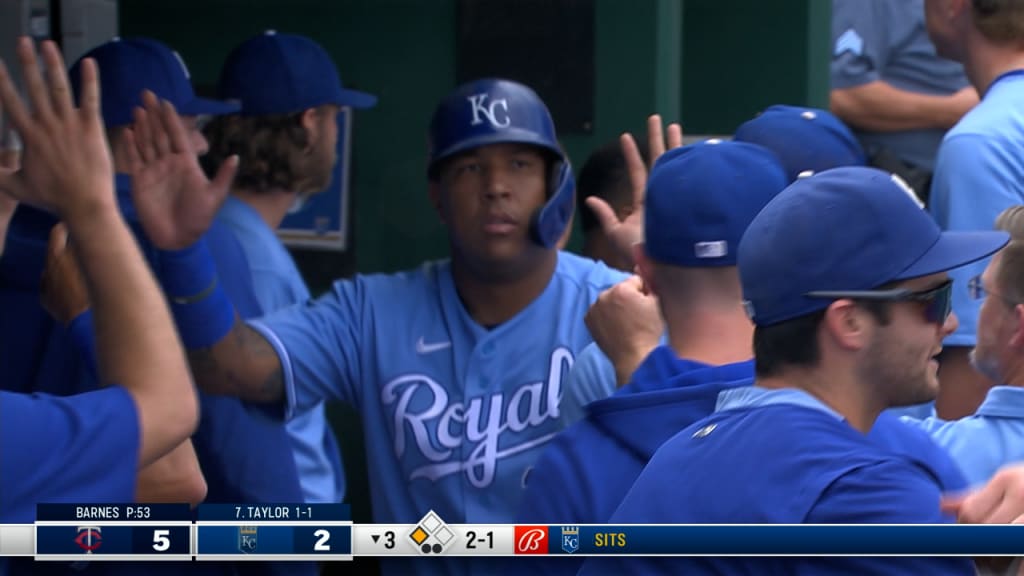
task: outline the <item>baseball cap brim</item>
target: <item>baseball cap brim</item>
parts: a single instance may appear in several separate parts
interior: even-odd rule
[[[550,142],[535,132],[518,128],[509,128],[499,132],[492,132],[465,139],[446,149],[434,154],[435,162],[461,153],[469,150],[492,144],[525,144],[537,146],[553,152],[560,156],[562,152],[552,146]]]
[[[902,280],[924,276],[958,268],[990,256],[1005,246],[1010,240],[1010,235],[1002,231],[947,231],[942,233],[936,242],[916,261],[893,280]]]
[[[236,113],[240,111],[241,107],[238,103],[215,100],[203,98],[196,98],[191,101],[179,107],[178,112],[181,116],[219,115],[223,115]]]
[[[340,93],[340,97],[336,104],[343,106],[348,106],[353,108],[362,109],[374,107],[378,100],[377,96],[363,92],[347,89],[341,89]]]

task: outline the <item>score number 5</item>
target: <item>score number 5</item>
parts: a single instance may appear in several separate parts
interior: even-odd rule
[[[170,547],[170,530],[163,529],[163,530],[157,529],[159,530],[154,530],[153,537],[153,544],[152,546],[155,551],[162,552],[167,551]]]

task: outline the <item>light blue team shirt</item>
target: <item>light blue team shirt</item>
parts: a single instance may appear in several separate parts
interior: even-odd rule
[[[938,56],[926,30],[923,0],[833,0],[831,82],[833,89],[845,89],[881,80],[900,90],[933,95],[949,95],[967,86],[968,82],[961,64]],[[937,153],[945,131],[940,129],[921,129],[890,132],[854,131],[870,155],[876,147],[888,147],[899,159],[929,170],[934,168]]]
[[[553,276],[541,294],[514,317],[490,329],[475,323],[457,295],[449,261],[429,262],[416,269],[394,274],[361,275],[334,283],[333,289],[310,304],[285,309],[250,324],[268,339],[280,357],[285,379],[286,412],[301,410],[325,399],[346,401],[360,411],[364,427],[373,516],[376,523],[416,523],[431,509],[446,523],[513,523],[530,469],[545,446],[563,427],[559,420],[564,381],[577,355],[592,339],[582,319],[599,293],[627,276],[588,259],[560,251]],[[381,562],[384,573],[476,574],[500,570],[501,559],[410,558]]]
[[[287,411],[302,410],[329,398],[348,402],[361,411],[364,425],[375,522],[414,523],[432,508],[446,523],[512,523],[529,469],[545,444],[562,428],[559,418],[563,384],[578,352],[592,340],[582,318],[599,293],[627,275],[585,258],[561,252],[552,278],[542,294],[513,318],[490,330],[476,323],[465,309],[455,289],[449,261],[429,262],[416,269],[389,275],[361,275],[335,283],[332,290],[309,305],[288,308],[251,324],[269,340],[281,358],[285,377]]]
[[[991,85],[980,103],[966,115],[944,138],[939,154],[930,197],[930,210],[940,227],[946,230],[991,230],[998,215],[1008,207],[1024,203],[1024,71],[1016,71],[1002,76]],[[981,302],[969,298],[967,285],[971,278],[982,273],[987,264],[987,259],[949,271],[953,281],[953,309],[959,318],[959,328],[944,341],[949,346],[973,346],[976,341],[977,317]]]
[[[216,218],[235,234],[247,257],[252,276],[252,289],[264,314],[310,300],[310,293],[292,257],[273,231],[256,211],[242,200],[229,196]],[[345,477],[338,446],[326,417],[324,401],[320,401],[298,412],[285,424],[294,450],[297,471],[306,501],[320,503],[341,502],[345,496]]]
[[[567,378],[560,414],[561,423],[566,427],[583,419],[586,415],[586,406],[595,401],[607,398],[617,390],[617,379],[614,366],[609,358],[605,355],[596,342],[592,342],[580,352]]]
[[[904,422],[920,426],[942,447],[948,451],[963,473],[970,485],[984,484],[1004,465],[1024,460],[1024,388],[1009,386],[995,386],[989,390],[984,401],[973,415],[954,421],[946,421],[933,417],[920,420],[904,418]]]

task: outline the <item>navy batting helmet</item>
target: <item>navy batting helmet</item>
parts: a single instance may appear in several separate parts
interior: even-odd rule
[[[459,86],[440,103],[433,115],[429,131],[429,155],[428,174],[435,179],[441,164],[444,160],[477,147],[501,143],[519,143],[537,146],[554,156],[548,192],[550,198],[531,220],[531,236],[535,242],[547,248],[554,246],[564,231],[572,215],[575,184],[569,160],[558,143],[553,120],[545,104],[531,88],[513,81],[492,78],[473,81]]]

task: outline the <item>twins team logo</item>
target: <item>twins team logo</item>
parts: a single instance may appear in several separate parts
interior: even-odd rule
[[[77,535],[74,540],[75,544],[87,554],[91,554],[96,550],[100,548],[102,544],[101,528],[93,526],[82,526],[77,528]]]
[[[240,526],[238,529],[238,548],[240,552],[247,554],[253,554],[257,552],[258,526]]]
[[[393,421],[395,455],[401,460],[406,453],[408,435],[412,437],[415,449],[431,463],[414,468],[408,480],[422,478],[435,481],[462,472],[475,488],[486,488],[494,481],[497,464],[500,460],[545,444],[555,436],[557,432],[535,435],[531,430],[559,417],[559,403],[562,397],[561,380],[573,365],[573,355],[569,349],[560,346],[551,353],[547,381],[524,384],[506,396],[506,391],[472,398],[465,402],[451,402],[447,388],[424,374],[409,374],[396,378],[382,387],[381,398],[384,405],[395,405]],[[505,436],[515,439],[507,443],[500,442]],[[463,460],[458,457],[463,454],[469,454]]]
[[[513,553],[518,554],[548,554],[548,526],[520,526],[518,525],[514,527],[515,548]]]
[[[471,126],[476,126],[484,122],[485,118],[494,128],[504,128],[510,126],[510,121],[508,100],[504,98],[498,99],[493,99],[488,102],[489,94],[485,93],[480,93],[468,97],[467,99],[470,105],[473,117],[471,122]]]
[[[570,554],[577,552],[579,548],[579,526],[564,526],[561,528],[562,544],[562,550]]]

